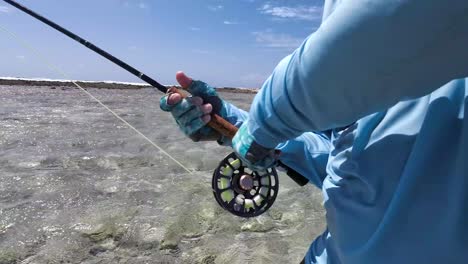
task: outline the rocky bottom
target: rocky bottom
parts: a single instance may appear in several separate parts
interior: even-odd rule
[[[218,206],[211,191],[211,176],[218,163],[231,150],[213,143],[193,143],[179,132],[170,115],[159,110],[158,102],[161,95],[150,89],[128,90],[108,90],[88,88],[88,90],[161,147],[194,172],[188,173],[78,90],[70,87],[38,87],[0,86],[0,93],[0,253],[0,264],[25,263],[280,263],[299,263],[311,242],[324,228],[324,216],[320,191],[311,186],[299,187],[284,174],[280,174],[280,190],[276,202],[268,212],[257,218],[246,219],[233,216]],[[247,110],[253,94],[221,93],[222,97]]]

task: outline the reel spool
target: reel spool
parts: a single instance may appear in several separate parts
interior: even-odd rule
[[[279,184],[277,171],[274,167],[264,171],[253,171],[243,165],[241,160],[237,157],[235,153],[232,153],[220,162],[220,164],[214,172],[212,180],[212,187],[215,198],[220,206],[234,215],[247,218],[260,215],[267,211],[273,204],[277,196]]]

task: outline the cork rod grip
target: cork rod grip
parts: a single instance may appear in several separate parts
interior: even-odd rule
[[[234,137],[238,130],[238,128],[227,121],[220,116],[216,114],[212,114],[211,116],[211,120],[208,124],[209,126],[224,136],[225,136],[231,139]]]
[[[211,120],[208,124],[208,127],[209,126],[224,136],[225,136],[231,139],[234,137],[238,130],[238,128],[227,121],[220,116],[216,114],[211,114]],[[167,91],[171,93],[176,93],[181,94],[182,98],[186,98],[187,97],[186,90],[177,89],[176,87],[172,87]]]

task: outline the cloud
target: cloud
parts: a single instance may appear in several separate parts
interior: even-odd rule
[[[292,36],[288,34],[279,33],[275,33],[270,30],[259,32],[251,32],[255,37],[255,41],[262,47],[282,49],[294,49],[300,46],[304,39],[302,38],[297,38]]]
[[[286,6],[274,6],[270,4],[265,4],[260,8],[258,9],[261,13],[272,16],[276,18],[285,19],[307,20],[309,21],[314,20],[321,19],[323,10],[322,6],[305,6],[303,5],[294,7]]]
[[[212,52],[208,50],[193,49],[192,52],[194,53],[207,55],[205,54],[211,54]]]
[[[241,24],[239,22],[231,21],[227,21],[227,20],[223,22],[225,25],[236,25]]]
[[[202,28],[194,27],[189,27],[189,30],[194,31],[200,31],[201,29]]]
[[[128,8],[134,8],[145,9],[149,9],[150,7],[150,6],[147,2],[141,1],[123,1],[122,3],[123,7]]]
[[[217,5],[215,6],[208,6],[208,9],[215,12],[224,9],[224,6],[222,5]]]
[[[18,55],[15,57],[19,60],[24,60],[27,58],[23,55]]]
[[[5,6],[0,6],[0,13],[10,13],[12,11],[9,7]]]

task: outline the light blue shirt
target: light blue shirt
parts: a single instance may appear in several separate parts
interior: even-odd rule
[[[323,191],[328,229],[311,244],[305,263],[359,264],[376,263],[466,263],[468,259],[468,121],[465,116],[468,103],[468,49],[468,1],[464,0],[365,0],[344,0],[340,1],[326,1],[323,24],[293,54],[282,60],[254,100],[249,116],[249,130],[260,145],[274,148],[283,141],[295,151],[283,150],[283,159],[288,159],[288,155],[296,155],[285,164],[298,169]],[[329,148],[326,171],[322,170],[323,155],[314,154],[314,146],[319,142],[319,151]],[[322,135],[309,132],[333,129],[330,141],[323,141]],[[335,129],[348,125],[346,129]]]

